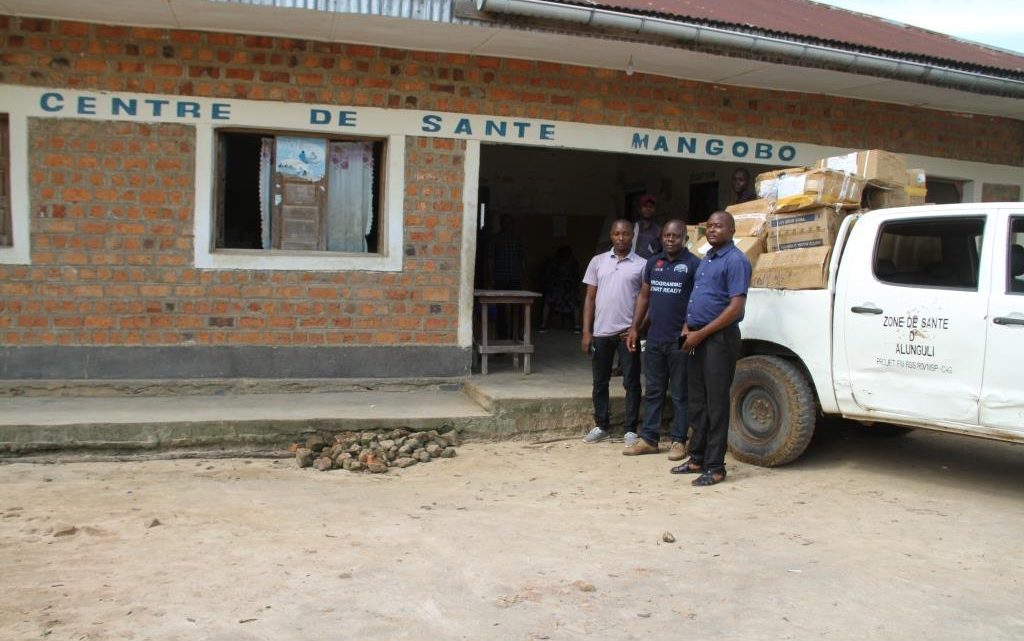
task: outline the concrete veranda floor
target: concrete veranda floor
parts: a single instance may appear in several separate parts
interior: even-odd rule
[[[516,370],[511,354],[491,359],[489,375],[482,376],[476,363],[472,374],[462,379],[425,379],[413,381],[283,381],[188,381],[41,383],[20,387],[9,381],[5,395],[0,398],[0,454],[77,450],[152,450],[168,448],[274,448],[288,444],[304,432],[401,427],[428,429],[456,426],[474,439],[509,438],[524,434],[554,433],[568,435],[584,432],[591,424],[590,360],[580,350],[580,337],[567,329],[555,329],[535,336],[536,351],[531,374],[525,376],[521,359]],[[613,411],[617,411],[623,394],[619,379],[612,379]]]

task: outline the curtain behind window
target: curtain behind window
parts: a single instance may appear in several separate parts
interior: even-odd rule
[[[329,151],[330,159],[327,174],[327,251],[367,252],[366,236],[370,233],[373,224],[372,189],[374,172],[372,143],[356,142],[331,142]]]
[[[273,151],[275,143],[274,137],[262,137],[259,172],[259,192],[260,216],[261,248],[268,250],[271,246],[271,227],[270,223],[271,209],[271,183],[273,172]]]

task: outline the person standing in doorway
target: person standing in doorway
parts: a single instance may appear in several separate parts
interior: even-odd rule
[[[757,199],[757,195],[751,185],[751,177],[748,170],[742,167],[737,169],[733,172],[732,179],[732,185],[734,193],[734,204],[743,203]]]
[[[641,390],[639,352],[630,352],[626,344],[640,287],[645,261],[631,249],[633,240],[633,224],[624,219],[613,221],[610,232],[612,250],[594,256],[590,261],[583,280],[587,287],[584,304],[581,348],[584,353],[589,353],[592,360],[592,396],[595,426],[583,437],[585,442],[594,443],[610,437],[609,384],[614,356],[618,354],[623,373],[623,386],[626,392],[625,433],[624,440],[628,446],[636,442]]]
[[[689,354],[688,381],[689,419],[694,431],[690,444],[690,459],[671,469],[674,474],[700,473],[692,485],[708,487],[726,479],[725,457],[730,419],[730,391],[741,346],[739,323],[743,318],[752,269],[749,260],[734,244],[735,222],[729,213],[718,211],[707,220],[706,237],[711,247],[699,265],[684,325],[682,349]]]
[[[680,338],[686,319],[687,308],[700,260],[685,247],[687,235],[685,224],[679,220],[670,220],[663,227],[660,241],[664,250],[647,261],[627,342],[630,352],[638,351],[640,329],[646,318],[649,322],[643,365],[645,382],[644,415],[637,442],[623,450],[624,455],[654,454],[659,452],[663,404],[667,393],[671,394],[674,411],[670,433],[669,460],[678,461],[684,458],[688,427],[687,404],[687,353],[680,348]]]
[[[656,198],[649,193],[640,197],[638,204],[638,215],[634,227],[633,250],[638,255],[646,260],[661,251],[660,237],[661,233],[661,226],[654,221],[656,210]]]

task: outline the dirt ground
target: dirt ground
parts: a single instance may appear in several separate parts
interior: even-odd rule
[[[821,433],[801,461],[773,471],[731,462],[728,481],[712,488],[692,488],[687,478],[669,475],[665,456],[622,457],[619,443],[469,443],[455,457],[378,476],[301,470],[290,460],[162,460],[138,462],[0,465],[0,638],[97,640],[402,639],[427,640],[632,639],[857,639],[1004,640],[1024,638],[1024,448],[919,431],[899,440],[869,437],[847,428]]]

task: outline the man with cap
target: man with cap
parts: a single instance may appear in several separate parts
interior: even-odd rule
[[[642,258],[647,259],[660,252],[662,248],[660,240],[661,232],[661,226],[654,222],[654,217],[656,210],[656,197],[650,194],[645,194],[639,199],[638,216],[634,226],[633,251]]]

